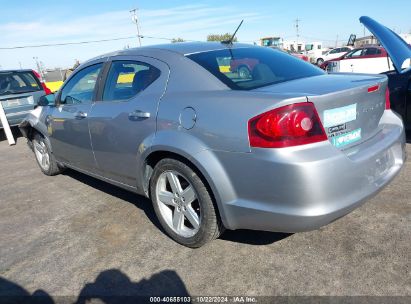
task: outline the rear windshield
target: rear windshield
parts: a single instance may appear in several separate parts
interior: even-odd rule
[[[293,56],[281,51],[268,48],[236,48],[232,49],[225,49],[192,54],[186,56],[206,69],[232,89],[237,90],[250,90],[278,83],[302,78],[315,76],[324,74],[325,72],[311,64]]]
[[[15,71],[11,72],[0,72],[0,95],[16,94],[29,92],[38,91],[42,90],[41,84],[39,82],[36,78],[31,72],[27,71]]]

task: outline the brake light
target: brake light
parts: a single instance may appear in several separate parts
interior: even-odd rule
[[[387,110],[391,108],[390,103],[391,105],[390,98],[390,92],[388,86],[385,93],[385,109],[387,109]]]
[[[368,93],[370,93],[378,91],[380,87],[379,85],[375,85],[368,88]]]
[[[327,136],[325,132],[317,112],[313,103],[309,102],[303,102],[289,105],[278,108],[259,115],[249,120],[248,125],[249,140],[251,147],[270,148],[280,148],[308,144],[327,140]]]

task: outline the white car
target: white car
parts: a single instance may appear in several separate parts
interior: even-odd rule
[[[377,46],[367,46],[361,48],[355,49],[347,54],[342,58],[338,58],[324,63],[322,67],[326,65],[325,69],[329,72],[337,72],[360,73],[378,74],[389,71],[394,69],[393,64],[386,51],[384,48]]]
[[[338,58],[351,51],[353,47],[347,46],[344,47],[336,48],[331,50],[327,52],[321,57],[318,58],[316,63],[319,67],[324,62],[330,60]]]

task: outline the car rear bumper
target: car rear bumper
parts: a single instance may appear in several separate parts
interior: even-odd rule
[[[228,175],[235,195],[228,200],[221,202],[223,221],[228,229],[248,229],[285,232],[297,232],[317,229],[345,215],[360,205],[368,198],[376,194],[398,174],[406,159],[404,130],[400,118],[391,111],[385,111],[380,123],[380,130],[374,137],[359,145],[344,151],[340,151],[328,142],[304,146],[280,149],[253,149],[252,153],[240,153],[216,152]],[[217,186],[220,193],[224,191],[224,184]]]
[[[16,126],[20,124],[26,116],[30,113],[33,108],[32,107],[28,110],[26,110],[15,112],[6,113],[6,115],[8,122],[10,126]],[[2,130],[3,126],[0,120],[0,127]]]

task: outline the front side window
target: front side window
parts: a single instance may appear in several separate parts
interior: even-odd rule
[[[242,48],[226,49],[197,53],[186,56],[203,67],[233,90],[250,90],[282,82],[324,74],[324,71],[312,65],[281,51],[269,48]]]
[[[60,101],[61,104],[87,104],[92,102],[94,93],[98,79],[99,74],[101,70],[103,64],[102,63],[94,65],[85,68],[76,73],[68,82],[64,87],[61,94]]]
[[[358,50],[354,50],[346,55],[346,58],[360,57],[362,55],[363,51],[363,49],[356,49]]]
[[[103,101],[122,100],[126,100],[131,98],[144,90],[160,76],[160,71],[156,68],[148,64],[134,61],[114,61],[111,65],[103,92]]]

